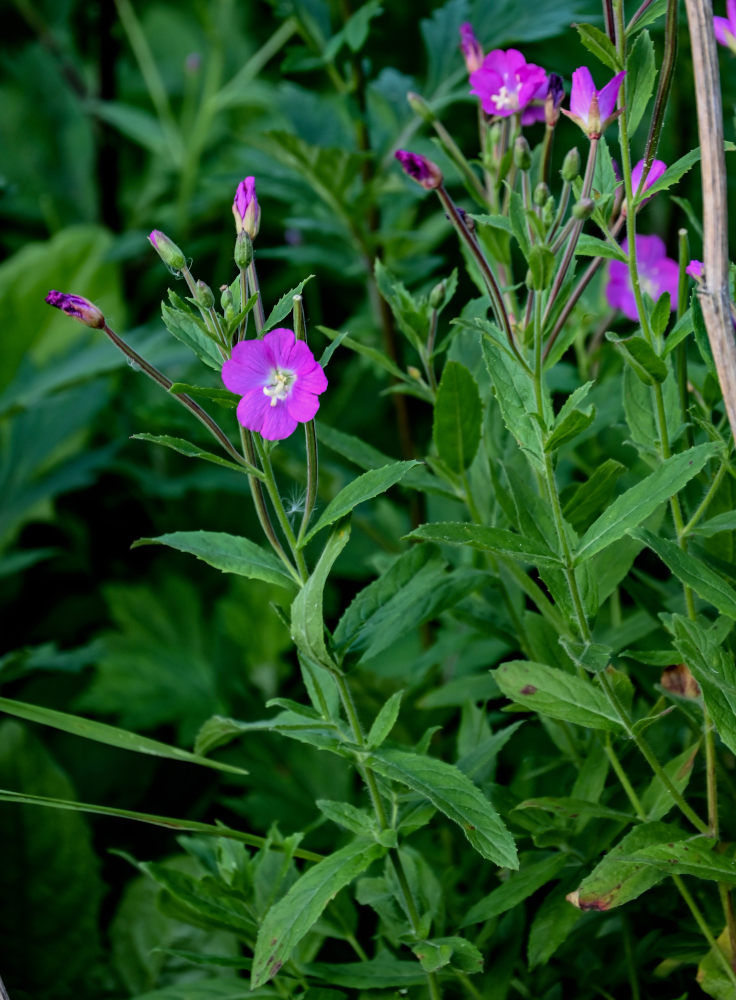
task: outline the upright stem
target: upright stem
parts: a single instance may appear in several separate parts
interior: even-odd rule
[[[265,324],[265,317],[254,258],[248,266],[247,273],[250,294],[257,294],[257,300],[253,311],[256,330],[259,337],[262,335],[263,328]]]
[[[304,511],[297,538],[297,546],[299,546],[307,529],[316,500],[318,481],[318,452],[314,421],[310,420],[304,423],[307,467],[307,486]],[[293,316],[295,336],[299,340],[306,342],[307,338],[302,295],[294,295],[293,300]]]

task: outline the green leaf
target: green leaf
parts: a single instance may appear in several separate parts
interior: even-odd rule
[[[317,533],[347,514],[360,504],[367,500],[386,492],[390,488],[403,479],[408,472],[420,463],[414,461],[400,461],[365,473],[354,480],[341,490],[329,503],[316,523],[307,534],[301,544],[306,545]]]
[[[340,620],[334,634],[335,644],[343,651],[362,652],[359,662],[370,659],[408,634],[410,630],[434,618],[443,611],[452,607],[469,594],[487,582],[487,574],[471,569],[459,569],[449,573],[444,563],[429,546],[416,546],[399,557],[380,578],[367,586],[357,595]]]
[[[433,425],[433,439],[440,458],[455,473],[462,474],[471,464],[479,445],[482,413],[480,394],[474,378],[466,366],[454,361],[448,361],[443,370],[437,393]]]
[[[524,563],[556,565],[560,565],[560,558],[549,550],[542,541],[527,538],[509,530],[462,522],[438,522],[419,526],[406,537],[412,539],[419,539],[439,544],[460,545],[496,553]]]
[[[314,802],[323,815],[337,824],[359,836],[365,836],[368,831],[375,827],[375,821],[367,810],[357,808],[349,803],[319,799]]]
[[[675,347],[694,331],[692,309],[688,308],[687,310],[677,321],[667,337],[662,354],[663,357],[667,357]]]
[[[259,930],[255,949],[250,987],[256,988],[275,976],[301,939],[305,936],[337,893],[371,865],[373,861],[385,854],[385,848],[374,842],[356,840],[312,867],[295,882],[286,893],[268,912]]]
[[[569,903],[560,887],[555,887],[545,898],[535,915],[530,929],[527,953],[529,968],[532,969],[547,962],[566,940],[583,915]]]
[[[276,556],[246,538],[222,532],[198,531],[181,531],[166,534],[153,538],[142,538],[133,543],[132,549],[143,545],[160,544],[192,555],[220,571],[275,584],[284,587],[291,587],[295,582]]]
[[[657,73],[655,63],[654,46],[648,31],[643,30],[629,52],[627,63],[627,77],[625,78],[626,96],[630,134],[633,135],[645,113],[652,94]],[[648,191],[647,198],[652,193]]]
[[[733,858],[714,852],[715,841],[704,838],[689,838],[686,842],[682,841],[653,844],[631,852],[626,856],[626,860],[635,863],[642,863],[658,870],[662,875],[673,874],[689,875],[698,878],[736,886],[736,868]]]
[[[690,532],[705,537],[711,537],[719,533],[729,531],[727,532],[736,531],[736,511],[727,511],[697,525]]]
[[[174,395],[186,394],[195,399],[200,398],[212,402],[226,409],[231,411],[237,408],[240,398],[237,394],[231,392],[227,389],[197,386],[186,383],[174,382],[168,391]]]
[[[711,948],[699,964],[696,979],[702,991],[716,1000],[732,1000],[736,986],[734,979],[729,927],[727,925],[716,941],[716,946]]]
[[[627,264],[628,259],[627,255],[623,252],[618,244],[615,245],[605,240],[585,234],[581,234],[575,248],[575,252],[577,256],[601,257],[622,262]]]
[[[166,435],[156,435],[145,433],[131,435],[131,439],[142,440],[159,444],[187,457],[203,459],[212,463],[231,468],[241,472],[246,471],[260,479],[264,478],[263,473],[258,469],[244,462],[242,465],[205,450],[194,444],[183,439]]]
[[[612,849],[583,881],[574,895],[574,903],[581,910],[605,911],[636,899],[666,877],[666,873],[644,863],[628,860],[634,853],[657,844],[683,840],[687,836],[679,828],[659,822],[642,824],[632,830]]]
[[[378,367],[387,372],[394,378],[402,382],[410,381],[408,374],[404,372],[382,352],[347,335],[345,331],[339,332],[318,324],[317,329],[332,341],[337,341],[356,353],[366,357]],[[415,379],[410,380],[416,385]]]
[[[299,712],[285,711],[269,719],[245,721],[214,715],[201,726],[196,738],[195,753],[206,754],[215,748],[224,745],[245,734],[261,732],[274,732],[321,749],[342,752],[342,741],[337,725],[312,714],[306,714],[310,711],[306,707]]]
[[[608,37],[601,29],[589,24],[580,23],[574,25],[580,37],[582,44],[605,65],[616,74],[624,68],[613,44]]]
[[[327,578],[335,561],[346,545],[350,535],[350,522],[346,519],[333,530],[312,573],[292,603],[291,610],[292,637],[298,649],[307,657],[328,670],[334,669],[335,664],[327,650],[324,637],[323,602],[323,593]]]
[[[164,323],[171,334],[177,339],[183,343],[205,364],[217,371],[221,371],[223,363],[223,357],[202,321],[189,310],[183,300],[170,289],[169,296],[172,306],[162,303],[162,315]]]
[[[367,737],[367,744],[371,749],[375,749],[383,743],[390,733],[397,720],[404,691],[396,691],[381,708],[372,725]]]
[[[248,989],[243,979],[226,976],[188,982],[182,982],[136,996],[135,1000],[277,1000],[278,996],[270,987],[253,991]]]
[[[675,804],[674,800],[669,790],[662,781],[659,776],[655,775],[650,784],[641,796],[641,803],[648,820],[655,821],[663,818]],[[666,763],[663,768],[678,792],[682,793],[687,786],[692,775],[693,767],[700,748],[700,741]]]
[[[533,383],[530,377],[521,367],[517,360],[488,339],[483,339],[482,346],[484,358],[504,423],[517,442],[534,461],[537,466],[543,465],[543,450],[539,423],[534,415],[538,412]]]
[[[527,220],[521,197],[517,192],[509,189],[509,218],[513,234],[526,261],[528,261],[531,247],[530,240],[527,229]]]
[[[395,987],[404,988],[426,984],[426,975],[416,961],[401,961],[384,952],[376,958],[361,962],[338,964],[314,963],[306,967],[305,971],[312,974],[333,985],[357,989],[375,990]]]
[[[296,286],[285,293],[281,297],[271,311],[265,321],[263,329],[264,333],[269,331],[273,328],[291,312],[293,308],[293,296],[301,294],[306,284],[315,275],[309,275]],[[220,361],[220,369],[222,366],[222,361]]]
[[[732,752],[736,754],[736,668],[731,655],[724,650],[722,642],[712,628],[708,629],[699,622],[690,620],[680,615],[672,615],[672,624],[675,646],[700,685],[705,704],[721,739]]]
[[[663,190],[667,190],[678,181],[699,161],[701,154],[699,147],[686,154],[669,167],[657,182],[647,189],[647,197],[651,197]],[[736,150],[736,144],[727,140],[724,144],[724,150],[728,152]]]
[[[607,507],[615,491],[616,482],[625,468],[621,463],[613,459],[607,459],[597,467],[589,478],[579,486],[564,500],[563,515],[577,532],[583,532],[599,512]]]
[[[548,716],[591,728],[615,732],[621,730],[621,722],[604,693],[585,678],[578,677],[539,663],[517,660],[507,662],[490,672],[503,692],[519,705]]]
[[[462,927],[492,919],[517,906],[549,882],[555,879],[567,862],[565,854],[559,853],[532,864],[522,866],[518,872],[491,893],[470,908],[460,925]]]
[[[66,732],[93,741],[135,752],[169,759],[198,764],[215,769],[237,774],[247,774],[248,772],[239,767],[208,759],[146,737],[102,723],[86,719],[48,708],[0,697],[0,711],[5,711],[10,715]]]
[[[672,306],[670,293],[665,290],[657,299],[651,314],[650,323],[655,337],[659,338],[664,337],[666,330],[671,318]]]
[[[657,536],[648,530],[640,529],[632,532],[632,536],[643,542],[663,561],[678,579],[705,600],[709,601],[719,612],[736,621],[736,590],[700,559],[683,550],[674,542]]]
[[[2,837],[4,862],[0,871],[0,890],[7,903],[0,911],[0,928],[4,945],[2,974],[9,990],[27,997],[83,996],[90,968],[101,958],[99,937],[100,909],[104,888],[89,828],[83,816],[70,812],[48,813],[42,818],[23,802],[23,794],[43,793],[71,799],[75,796],[70,780],[32,733],[20,724],[6,720],[0,726],[0,785],[14,784],[20,790],[14,806],[0,809],[0,830]]]
[[[684,452],[678,453],[663,461],[657,469],[643,480],[616,498],[604,512],[590,527],[580,541],[574,556],[575,563],[579,565],[638,526],[662,503],[681,490],[705,465],[719,451],[719,444],[709,443],[699,445]]]
[[[591,407],[587,413],[579,409],[572,409],[557,423],[554,429],[545,442],[544,449],[546,453],[552,453],[568,442],[573,440],[585,431],[594,421],[596,414],[595,408]]]
[[[627,37],[629,38],[661,17],[665,16],[668,6],[668,0],[654,0],[641,14],[627,32]]]
[[[656,353],[650,344],[642,337],[637,336],[625,338],[619,337],[611,331],[607,331],[606,337],[614,346],[631,367],[639,379],[646,385],[651,385],[664,382],[668,374],[668,367]]]
[[[107,806],[80,802],[71,800],[0,789],[0,801],[18,805],[36,806],[67,811],[80,812],[125,819],[184,833],[190,833],[235,840],[251,846],[260,848],[268,846],[277,851],[281,850],[278,844],[269,842],[266,838],[236,830],[223,824],[210,824],[173,817],[162,816]],[[321,856],[310,851],[296,850],[294,856],[313,861],[321,860]]]
[[[120,101],[106,100],[97,100],[89,98],[84,102],[88,112],[96,118],[104,121],[136,144],[146,149],[158,159],[169,163],[178,161],[179,156],[172,157],[172,149],[181,145],[177,140],[174,144],[169,141],[172,137],[178,140],[179,136],[168,136],[157,116],[138,107]]]
[[[413,296],[408,290],[385,266],[377,257],[374,266],[376,283],[381,294],[390,307],[398,325],[417,352],[421,352],[427,339],[430,322],[431,309],[426,297],[420,298]]]
[[[383,747],[374,751],[370,758],[371,766],[385,777],[403,784],[427,799],[442,813],[459,825],[474,848],[484,857],[502,867],[518,868],[518,861],[513,838],[490,802],[470,779],[456,767],[441,760],[413,753]]]

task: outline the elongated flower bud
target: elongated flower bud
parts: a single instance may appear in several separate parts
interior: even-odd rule
[[[483,49],[475,35],[472,25],[468,21],[460,25],[460,48],[469,74],[479,69],[482,65],[484,57]]]
[[[241,270],[245,270],[250,264],[253,258],[253,246],[251,238],[246,230],[242,229],[237,235],[234,252],[234,259],[236,264]]]
[[[405,173],[427,190],[432,190],[441,186],[443,182],[443,176],[439,167],[426,157],[408,151],[398,150],[395,155]]]
[[[579,176],[581,163],[580,153],[577,147],[573,147],[565,156],[561,170],[561,175],[564,181],[571,183]]]
[[[196,299],[198,303],[202,308],[207,310],[212,308],[215,302],[214,295],[210,287],[203,280],[198,280],[196,283]]]
[[[157,230],[153,230],[148,237],[149,241],[160,257],[165,264],[174,271],[181,271],[186,265],[186,259],[182,250],[167,236],[161,231]]]
[[[45,298],[46,302],[87,326],[93,328],[103,328],[105,324],[105,317],[99,308],[87,299],[73,294],[51,290]]]
[[[529,144],[525,137],[519,136],[515,141],[513,153],[514,161],[515,165],[521,170],[525,172],[531,168],[532,159]]]
[[[245,231],[252,241],[256,238],[260,228],[260,209],[256,195],[255,186],[255,180],[254,176],[247,176],[237,187],[232,208],[237,232]]]
[[[595,204],[593,200],[589,198],[582,198],[573,205],[572,212],[573,217],[580,221],[585,221],[592,215],[595,209]]]
[[[431,124],[435,121],[437,117],[425,100],[417,93],[410,91],[407,94],[407,101],[412,110],[427,123]]]
[[[560,106],[565,94],[562,78],[557,73],[550,73],[547,93],[544,107],[545,121],[548,126],[554,127],[559,119],[560,113]]]

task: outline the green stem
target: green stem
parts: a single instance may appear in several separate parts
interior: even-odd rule
[[[675,349],[675,363],[681,418],[684,425],[687,447],[692,447],[694,443],[693,429],[688,419],[688,393],[687,344],[684,339]],[[678,320],[683,316],[687,308],[689,285],[686,269],[689,261],[689,250],[687,230],[681,228],[678,232],[678,259],[679,269],[677,315]]]
[[[687,537],[702,518],[713,499],[727,470],[728,466],[725,461],[719,468],[705,496],[698,507],[682,530],[682,537]]]
[[[265,475],[265,485],[274,511],[283,535],[286,539],[297,567],[299,577],[302,583],[307,581],[309,574],[303,552],[297,545],[296,538],[285,511],[277,486],[269,453],[266,447],[258,439],[254,439],[259,456]]]
[[[314,421],[310,420],[304,423],[307,469],[307,485],[304,511],[297,538],[296,545],[300,546],[310,520],[316,500],[318,481],[318,451]],[[295,335],[297,339],[306,342],[307,338],[302,295],[294,295],[293,300],[293,318]]]
[[[248,266],[247,273],[249,289],[251,295],[256,294],[258,297],[253,311],[256,330],[259,337],[262,335],[263,328],[265,324],[265,317],[257,274],[254,258]]]
[[[735,988],[736,988],[736,973],[722,950],[715,939],[702,913],[679,875],[672,875],[673,880],[680,894],[690,910],[703,935]]]
[[[612,745],[610,734],[607,733],[604,748],[606,754],[618,779],[622,786],[638,818],[642,821],[646,821],[647,818],[646,813]]]

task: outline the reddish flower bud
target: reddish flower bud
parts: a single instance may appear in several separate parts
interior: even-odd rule
[[[484,55],[482,47],[475,35],[471,24],[467,22],[460,25],[460,48],[464,58],[467,70],[469,74],[480,68],[483,62]]]
[[[256,195],[255,186],[255,180],[254,176],[247,176],[237,187],[232,208],[237,232],[245,231],[252,241],[257,236],[260,226],[260,209]]]
[[[403,150],[397,150],[395,156],[405,173],[427,190],[432,190],[441,186],[443,182],[443,176],[438,166],[430,160],[418,154]]]
[[[105,328],[105,317],[99,308],[87,299],[77,295],[51,290],[44,300],[49,304],[61,310],[68,315],[91,328]]]

